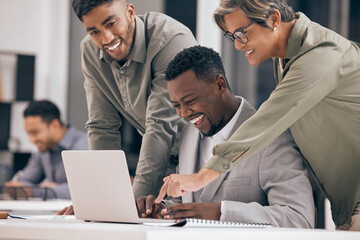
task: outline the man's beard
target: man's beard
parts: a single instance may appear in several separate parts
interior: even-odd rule
[[[206,117],[209,122],[210,126],[210,128],[208,132],[206,133],[201,133],[205,136],[212,136],[217,132],[218,128],[218,126],[213,123],[210,119]]]
[[[114,60],[118,62],[121,66],[125,64],[125,62],[129,59],[133,46],[135,35],[135,31],[133,37],[133,38],[131,42],[131,44],[129,48],[128,54],[123,58],[122,59],[117,61],[115,58]],[[134,29],[130,21],[129,21],[128,25],[128,29],[127,33],[128,37],[134,30],[132,29]],[[121,41],[124,42],[124,39],[121,38]]]

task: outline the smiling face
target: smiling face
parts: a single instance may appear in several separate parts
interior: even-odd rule
[[[277,31],[273,31],[273,29],[264,27],[256,23],[247,28],[245,32],[244,32],[248,38],[248,42],[244,44],[235,39],[235,48],[244,52],[248,60],[250,65],[255,66],[259,65],[262,62],[277,55],[276,53],[277,49],[277,43],[276,39],[277,35]],[[227,30],[231,33],[239,29],[248,26],[252,22],[245,14],[242,10],[239,9],[223,17],[227,27]],[[268,26],[273,26],[270,22]]]
[[[125,4],[121,1],[114,1],[111,3],[101,4],[82,17],[82,24],[83,24],[95,45],[107,53],[115,60],[121,63],[123,63],[129,58],[133,42],[135,27],[135,15],[134,6],[131,4]]]
[[[214,81],[209,82],[197,79],[195,73],[191,70],[189,70],[170,81],[168,81],[167,86],[170,97],[170,101],[175,108],[178,115],[194,124],[203,134],[209,136],[213,135],[226,125],[227,121],[225,112],[227,111],[227,107],[224,101],[225,91],[228,91],[225,80],[221,75]]]
[[[28,135],[29,139],[32,143],[36,144],[40,152],[44,152],[50,149],[55,149],[57,143],[56,142],[54,138],[54,133],[60,124],[58,120],[54,119],[50,124],[48,124],[42,120],[41,116],[28,116],[24,118],[25,129]]]

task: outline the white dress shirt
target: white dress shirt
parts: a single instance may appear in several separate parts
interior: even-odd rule
[[[199,148],[197,160],[196,171],[197,172],[203,167],[212,156],[212,148],[216,145],[222,143],[226,141],[231,137],[232,129],[233,129],[236,122],[236,119],[238,119],[241,113],[244,101],[243,102],[242,96],[238,98],[241,99],[241,103],[238,109],[234,115],[231,119],[220,131],[215,134],[211,136],[206,136],[202,134],[201,135],[199,144]],[[194,201],[195,202],[200,202],[200,197],[203,191],[203,188],[198,191],[193,193]]]

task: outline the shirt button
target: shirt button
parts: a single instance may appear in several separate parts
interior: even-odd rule
[[[229,168],[229,164],[224,164],[223,167],[224,169],[228,169]]]
[[[120,74],[124,74],[124,71],[122,70],[120,70]]]

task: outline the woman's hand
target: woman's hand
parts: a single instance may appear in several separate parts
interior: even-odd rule
[[[182,196],[189,192],[193,192],[199,190],[220,176],[220,173],[214,170],[206,168],[203,168],[197,173],[189,175],[185,175],[173,174],[169,176],[164,178],[164,183],[157,198],[155,199],[155,203],[160,203],[166,195],[176,197]]]

